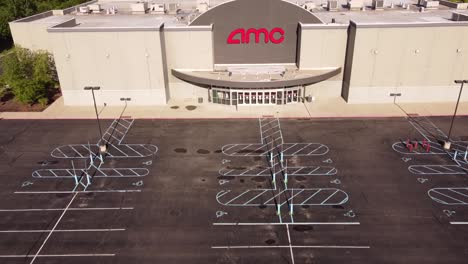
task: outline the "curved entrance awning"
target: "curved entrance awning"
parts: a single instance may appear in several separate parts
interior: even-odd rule
[[[281,71],[277,70],[271,71],[258,71],[246,68],[242,71],[231,71],[227,70],[223,71],[195,70],[172,69],[172,74],[176,77],[182,80],[193,83],[210,86],[237,88],[275,88],[296,86],[305,85],[321,82],[341,73],[341,67],[333,68],[307,70],[290,69]]]

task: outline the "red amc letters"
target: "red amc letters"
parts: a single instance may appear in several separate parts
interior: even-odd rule
[[[246,30],[242,28],[238,28],[231,32],[227,39],[227,44],[249,44],[251,35],[255,35],[255,43],[259,43],[261,36],[263,36],[263,40],[265,44],[270,42],[274,44],[279,44],[283,42],[285,37],[284,38],[285,31],[281,28],[277,27],[270,30],[269,32],[266,28],[253,29],[255,28],[250,28]]]

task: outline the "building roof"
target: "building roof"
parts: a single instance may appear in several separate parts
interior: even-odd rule
[[[63,14],[55,14],[51,11],[15,21],[16,22],[25,22],[45,24],[52,26],[68,21],[74,18],[76,19],[76,24],[68,27],[79,28],[111,28],[116,27],[133,28],[145,28],[149,27],[156,28],[163,24],[168,28],[175,27],[185,27],[201,14],[197,9],[197,2],[209,2],[210,8],[214,8],[219,5],[230,1],[228,0],[148,0],[149,3],[165,3],[166,7],[170,4],[178,4],[178,14],[132,14],[131,5],[140,1],[116,0],[99,0],[94,2],[101,5],[102,12],[97,14],[80,14],[77,8],[71,8],[64,10]],[[351,11],[344,7],[347,0],[338,0],[338,10],[331,12],[326,10],[326,0],[287,0],[291,3],[302,5],[307,2],[308,7],[314,15],[325,23],[331,23],[333,18],[336,24],[340,24],[347,25],[352,21],[358,24],[363,23],[387,24],[400,23],[458,23],[451,20],[452,12],[455,11],[468,15],[468,11],[461,11],[449,8],[444,6],[440,6],[436,9],[420,12],[415,0],[385,0],[385,10],[379,11],[371,10],[370,6],[373,0],[362,0],[367,7],[367,11]],[[115,15],[106,14],[108,9],[114,8],[118,11]],[[400,6],[401,3],[410,4],[409,10]],[[310,9],[311,5],[310,3],[314,3],[315,7]],[[389,7],[392,2],[394,3],[394,8]]]

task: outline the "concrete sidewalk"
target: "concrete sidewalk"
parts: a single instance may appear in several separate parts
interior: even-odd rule
[[[195,104],[191,102],[172,102],[164,106],[132,106],[130,101],[123,115],[139,119],[192,119],[215,118],[256,118],[264,116],[274,116],[282,118],[341,118],[364,117],[403,117],[407,114],[417,114],[425,116],[436,116],[453,115],[455,103],[433,103],[429,104],[417,103],[393,104],[348,104],[340,98],[323,101],[276,106],[269,106],[257,105],[236,107],[206,103],[202,104]],[[42,112],[6,112],[0,113],[0,118],[7,119],[95,119],[95,112],[93,106],[64,106],[62,97]],[[101,118],[118,118],[124,109],[124,105],[120,106],[98,106]],[[462,102],[459,106],[457,115],[468,115],[468,102]],[[186,109],[189,106],[195,106],[193,110]]]

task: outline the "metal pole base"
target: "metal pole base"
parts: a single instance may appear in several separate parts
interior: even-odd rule
[[[99,148],[100,153],[106,153],[107,151],[107,145],[103,144],[105,145],[100,145]]]
[[[451,146],[451,142],[449,141],[445,141],[443,147],[445,150],[450,150]]]

